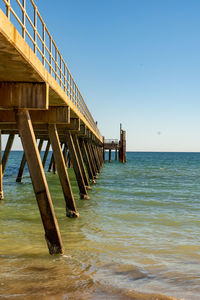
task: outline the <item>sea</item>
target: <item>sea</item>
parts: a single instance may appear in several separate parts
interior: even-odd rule
[[[5,199],[0,202],[0,299],[48,299],[52,300],[63,299],[118,299],[174,299],[195,300],[200,299],[200,153],[185,153],[127,152],[127,163],[123,164],[115,160],[114,154],[110,163],[106,160],[96,181],[89,193],[89,200],[80,200],[73,168],[68,169],[71,183],[80,217],[75,219],[66,218],[65,203],[58,176],[59,175],[47,172],[50,153],[45,171],[64,246],[64,255],[49,255],[44,236],[44,232],[28,169],[26,167],[22,183],[16,183],[16,178],[23,152],[19,151],[11,151],[3,180]]]

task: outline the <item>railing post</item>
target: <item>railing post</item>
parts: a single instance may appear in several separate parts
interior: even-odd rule
[[[34,52],[36,55],[37,51],[37,7],[34,7],[34,43],[35,41],[34,48]]]
[[[7,0],[6,9],[6,14],[9,20],[10,20],[10,0]]]
[[[23,0],[23,18],[22,22],[23,20],[22,24],[23,22],[22,35],[25,40],[26,28],[26,23],[25,25],[26,21],[26,0]]]

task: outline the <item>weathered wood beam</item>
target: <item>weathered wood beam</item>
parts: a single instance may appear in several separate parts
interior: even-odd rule
[[[91,181],[91,182],[95,183],[94,175],[92,169],[91,164],[88,153],[86,147],[85,142],[83,139],[81,142],[81,148],[83,155],[84,160],[86,165],[89,177],[89,178]]]
[[[54,158],[53,154],[52,152],[51,159],[49,165],[48,172],[51,172],[53,165],[54,163],[55,165]]]
[[[8,159],[13,143],[15,135],[14,134],[10,134],[8,138],[8,139],[4,153],[2,160],[2,170],[3,174],[4,174],[6,166]]]
[[[93,173],[94,178],[96,179],[97,177],[97,173],[96,164],[95,164],[93,156],[91,151],[90,144],[87,140],[85,142],[86,148],[89,158]]]
[[[16,111],[16,119],[22,143],[27,161],[28,166],[35,194],[40,212],[45,232],[45,236],[46,240],[49,250],[50,254],[63,253],[63,247],[59,229],[54,210],[44,171],[41,160],[36,141],[30,117],[28,110],[24,109]]]
[[[92,155],[93,155],[94,161],[96,166],[97,172],[98,174],[100,172],[98,160],[96,154],[94,147],[94,146],[91,142],[90,146]]]
[[[2,152],[2,144],[1,133],[1,129],[0,131],[0,200],[3,200],[4,199],[3,186],[3,179],[2,164],[1,154]]]
[[[116,147],[115,152],[115,160],[117,161],[118,156],[118,152]]]
[[[36,125],[36,124],[40,125],[41,124],[46,124],[46,130],[48,130],[47,124],[50,123],[56,123],[58,127],[59,124],[63,128],[67,127],[66,128],[78,130],[77,119],[72,119],[70,120],[70,109],[67,105],[63,107],[51,107],[50,106],[48,110],[40,109],[42,110],[29,110],[29,113],[31,118],[32,124]],[[0,124],[10,124],[12,125],[16,123],[15,118],[15,113],[13,109],[8,109],[10,110],[0,110]],[[70,127],[70,122],[71,120],[71,125]]]
[[[82,154],[80,148],[79,141],[77,135],[73,135],[75,134],[72,135],[74,144],[76,151],[79,163],[83,177],[86,188],[90,189],[90,185],[87,175],[84,164]]]
[[[100,172],[101,167],[101,163],[100,162],[98,153],[97,148],[98,147],[94,144],[91,146],[93,146],[93,150],[95,158],[97,163],[98,171]]]
[[[23,153],[23,154],[20,166],[16,180],[16,182],[21,182],[22,180],[24,169],[25,169],[26,161],[25,153]]]
[[[35,83],[37,82],[32,83],[10,82],[0,82],[0,109],[20,108],[35,109],[40,109],[38,110],[44,109],[48,109],[49,103],[49,88],[48,84],[44,83]]]
[[[23,155],[20,166],[16,180],[16,182],[21,182],[23,177],[24,169],[25,169],[26,161],[25,153],[23,153]],[[42,147],[43,143],[43,139],[40,139],[38,147],[39,153],[41,152]]]
[[[45,151],[43,158],[42,165],[43,163],[43,167],[45,167],[46,162],[48,155],[50,147],[50,141],[48,140]]]
[[[80,193],[80,197],[84,199],[89,199],[87,191],[85,184],[80,166],[78,157],[76,152],[76,148],[75,148],[72,136],[70,131],[66,133],[66,141],[68,148],[70,152],[70,158],[72,161],[73,166],[77,181]]]
[[[103,136],[103,161],[105,161],[105,146],[104,142],[105,138]]]
[[[111,162],[111,149],[109,149],[109,162]]]
[[[56,126],[55,124],[50,124],[49,127],[49,136],[53,151],[54,157],[56,164],[60,181],[62,188],[65,200],[66,206],[66,215],[69,217],[78,217],[79,215],[76,208],[75,201],[73,195],[72,190],[67,171],[62,151]]]

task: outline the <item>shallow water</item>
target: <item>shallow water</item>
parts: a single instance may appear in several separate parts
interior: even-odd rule
[[[127,164],[122,164],[117,162],[105,163],[97,182],[89,192],[90,200],[80,200],[73,170],[69,170],[71,181],[80,218],[76,219],[65,218],[65,205],[57,174],[46,173],[65,249],[65,256],[50,256],[47,249],[40,217],[27,169],[21,184],[15,182],[22,152],[11,152],[4,179],[5,201],[0,202],[0,299],[36,299],[94,299],[147,299],[149,297],[135,294],[137,292],[160,294],[186,299],[199,299],[200,289],[200,239],[199,230],[200,220],[199,216],[200,202],[200,153],[127,153]]]

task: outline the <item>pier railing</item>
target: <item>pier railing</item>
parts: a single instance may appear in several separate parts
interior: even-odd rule
[[[48,71],[63,89],[69,98],[88,122],[95,131],[99,137],[102,137],[98,129],[97,125],[92,116],[71,74],[63,58],[47,28],[33,0],[0,0],[0,7],[15,27],[20,33],[24,39],[37,56]]]
[[[119,144],[119,141],[116,139],[104,139],[104,144],[115,144],[113,145]]]

